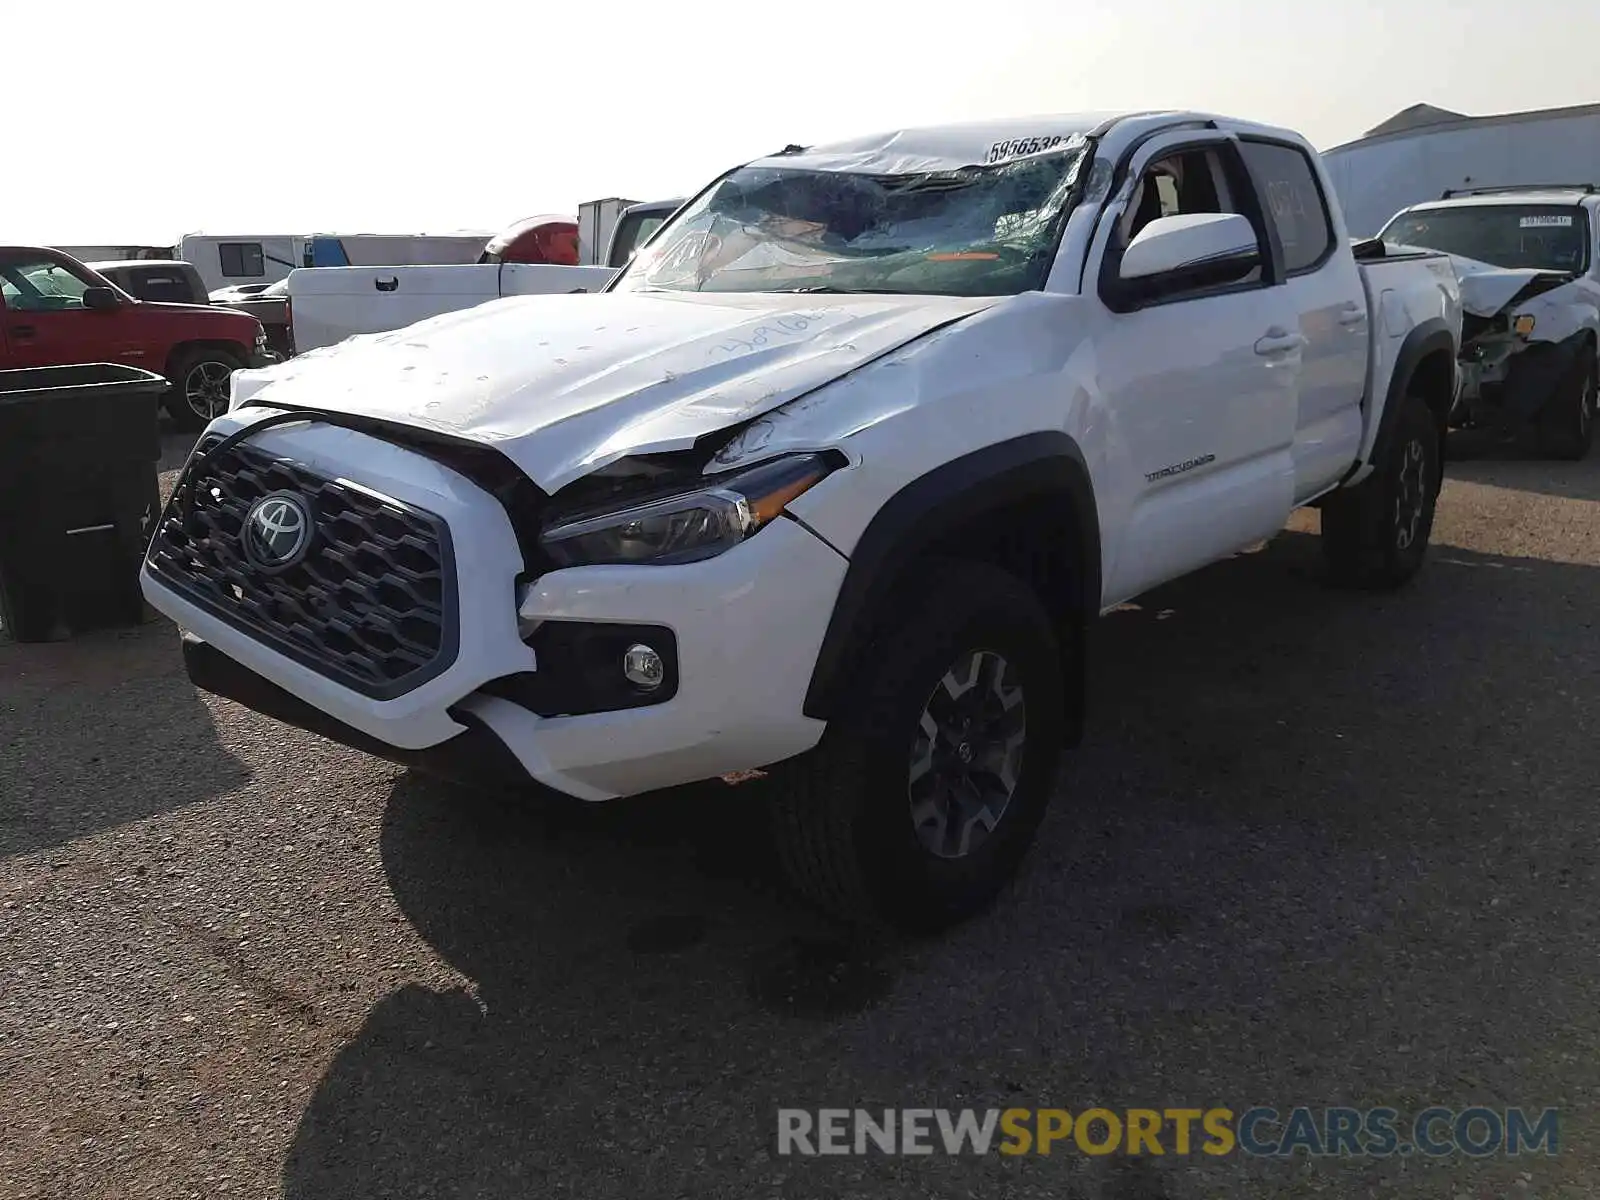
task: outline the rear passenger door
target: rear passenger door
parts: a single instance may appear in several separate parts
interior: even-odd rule
[[[1363,409],[1371,332],[1367,300],[1359,266],[1340,242],[1317,168],[1304,149],[1292,143],[1247,136],[1239,140],[1242,155],[1271,214],[1282,253],[1287,287],[1303,342],[1298,390],[1298,408],[1292,449],[1295,503],[1301,503],[1336,485],[1357,457],[1363,434]]]

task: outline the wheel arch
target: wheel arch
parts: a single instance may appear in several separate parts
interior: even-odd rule
[[[1444,464],[1447,423],[1458,392],[1459,368],[1457,357],[1458,339],[1442,318],[1434,318],[1418,324],[1404,339],[1390,377],[1376,435],[1366,462],[1380,462],[1392,439],[1403,399],[1408,395],[1416,395],[1424,401],[1434,416],[1439,438],[1440,464]]]
[[[808,717],[830,719],[848,685],[848,668],[890,622],[919,563],[945,556],[988,562],[1017,574],[1037,591],[1057,625],[1065,661],[1070,729],[1074,741],[1081,736],[1083,659],[1088,627],[1101,605],[1101,548],[1098,512],[1088,468],[1079,445],[1063,431],[1045,431],[998,443],[952,460],[906,484],[880,508],[855,544],[813,671],[802,709]]]
[[[249,348],[240,343],[224,338],[195,338],[175,343],[167,354],[163,374],[173,384],[179,383],[171,377],[183,359],[198,351],[221,351],[239,360],[242,366],[249,361]]]

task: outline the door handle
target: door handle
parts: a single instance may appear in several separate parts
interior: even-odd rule
[[[1339,318],[1340,324],[1347,327],[1352,327],[1365,324],[1367,320],[1367,310],[1362,306],[1353,303],[1345,306],[1341,311]]]
[[[36,336],[36,327],[29,325],[19,325],[10,326],[10,332],[14,335],[20,338],[30,339]]]
[[[373,283],[377,291],[384,292],[392,292],[398,289],[399,284],[399,280],[397,276],[391,276],[389,279],[375,278]]]
[[[1255,353],[1262,356],[1282,355],[1300,349],[1305,343],[1306,339],[1297,332],[1291,333],[1277,326],[1271,328],[1259,339],[1254,344]]]

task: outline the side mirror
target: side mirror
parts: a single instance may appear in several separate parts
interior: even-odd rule
[[[1262,264],[1256,231],[1248,219],[1238,214],[1196,213],[1159,218],[1146,225],[1123,252],[1119,270],[1119,279],[1134,286],[1128,290],[1141,297],[1167,292],[1222,285],[1238,281]]]
[[[118,296],[112,288],[103,286],[91,286],[84,291],[81,298],[83,306],[87,309],[104,311],[117,308],[120,303]]]

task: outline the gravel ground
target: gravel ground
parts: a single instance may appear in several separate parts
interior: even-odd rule
[[[1269,544],[1151,595],[1101,623],[1092,669],[1093,724],[1022,879],[995,911],[938,940],[851,946],[776,890],[757,821],[761,785],[689,791],[589,809],[539,796],[504,799],[437,785],[196,693],[182,677],[173,632],[165,623],[44,646],[0,645],[0,1098],[0,1195],[7,1197],[822,1197],[1035,1196],[1151,1200],[1230,1196],[1590,1197],[1600,1192],[1594,1100],[1600,1001],[1595,731],[1585,714],[1600,694],[1600,461],[1555,465],[1481,453],[1452,466],[1428,568],[1403,595],[1353,596],[1322,585],[1312,515]],[[1555,1158],[1276,1160],[1231,1157],[781,1158],[774,1153],[777,1107],[1338,1105],[1560,1107],[1561,1151]]]

